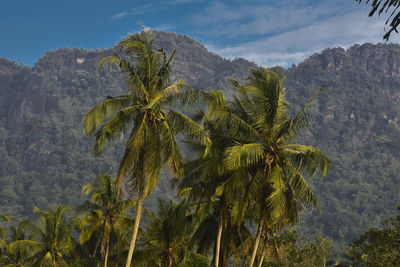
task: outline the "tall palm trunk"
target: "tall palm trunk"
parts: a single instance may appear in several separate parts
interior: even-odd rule
[[[227,253],[227,255],[225,259],[224,260],[224,267],[228,267],[230,266],[229,262],[230,263],[231,254],[230,251],[231,253],[230,249]]]
[[[246,256],[244,259],[243,257],[242,267],[246,267],[246,263],[247,259]]]
[[[216,245],[215,263],[215,266],[218,267],[219,265],[220,247],[222,234],[223,224],[224,223],[223,218],[223,213],[221,208],[221,211],[219,223],[217,236]]]
[[[134,229],[131,242],[127,260],[126,265],[126,267],[130,267],[131,265],[132,256],[134,251],[136,239],[137,237],[140,220],[142,210],[142,206],[144,198],[143,194],[140,194],[138,201],[137,211],[136,212],[136,216],[135,220]]]
[[[257,231],[257,233],[253,249],[250,261],[249,267],[253,267],[253,266],[257,252],[259,243],[260,242],[263,225],[263,219],[260,219],[260,222]]]
[[[170,247],[168,250],[168,267],[172,267],[173,265],[173,259],[171,249]]]
[[[258,267],[262,267],[263,262],[266,252],[266,247],[268,240],[268,230],[266,233],[265,241],[264,239],[264,244],[262,250],[262,255],[258,265]]]
[[[106,246],[106,251],[105,258],[104,267],[107,267],[108,258],[109,250],[109,236],[108,234]]]
[[[279,249],[276,243],[275,238],[273,238],[273,242],[276,256],[278,263],[280,262],[280,256]]]

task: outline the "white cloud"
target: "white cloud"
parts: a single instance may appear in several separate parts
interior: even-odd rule
[[[129,14],[126,12],[120,12],[120,13],[112,15],[111,18],[113,20],[118,20],[123,18],[127,16]]]
[[[267,2],[255,4],[248,3],[237,6],[225,4],[219,1],[213,2],[207,7],[191,17],[191,21],[201,28],[206,26],[206,29],[202,33],[206,34],[206,31],[214,35],[222,35],[227,38],[232,39],[254,34],[271,34],[305,26],[323,18],[329,17],[337,12],[346,10],[342,4],[343,0],[337,0],[335,6],[330,1],[323,1],[311,4],[306,3],[310,1],[288,1],[282,0],[278,6]]]
[[[152,29],[148,26],[144,25],[142,25],[142,28],[144,32],[147,32],[151,30]]]
[[[131,10],[130,14],[134,16],[139,15],[146,14],[144,13],[152,12],[157,10],[157,5],[153,3],[149,3],[149,4],[142,5],[131,9]]]
[[[289,20],[289,24],[299,21],[306,22],[285,31],[271,34],[266,30],[264,35],[262,31],[262,25],[268,28],[269,24],[265,24],[267,19],[263,23],[261,18],[257,18],[260,23],[260,29],[255,28],[255,20],[251,28],[252,23],[234,24],[226,26],[226,32],[222,31],[221,35],[228,35],[229,31],[248,32],[254,32],[258,37],[256,41],[239,42],[234,46],[220,46],[213,44],[208,45],[209,49],[214,52],[225,57],[231,58],[242,57],[255,62],[261,65],[268,66],[281,65],[286,67],[294,63],[299,63],[307,57],[316,52],[328,47],[338,47],[336,46],[348,47],[356,43],[373,42],[383,42],[382,37],[384,33],[384,18],[369,18],[365,9],[358,8],[350,10],[344,9],[340,12],[336,11],[327,16],[329,12],[323,9],[331,7],[321,7],[318,9],[312,9],[310,14],[307,14],[306,9],[293,10],[286,10],[287,14],[292,14]],[[281,23],[285,20],[278,15],[272,21],[276,19],[275,24]],[[398,42],[400,38],[392,33],[391,42]],[[307,22],[306,16],[310,16]]]
[[[168,1],[168,4],[175,4],[179,5],[182,4],[186,4],[198,2],[202,2],[205,0],[172,0]]]
[[[175,26],[171,24],[160,24],[153,27],[154,30],[163,31],[169,31],[173,30]]]
[[[113,15],[111,16],[111,20],[118,20],[126,17],[143,15],[143,14],[155,11],[156,4],[152,3],[148,4],[142,5],[141,6],[133,8],[128,12],[124,11]]]

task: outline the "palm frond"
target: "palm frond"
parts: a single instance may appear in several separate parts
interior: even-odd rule
[[[127,95],[115,97],[108,97],[103,101],[98,104],[89,111],[85,116],[83,120],[84,129],[86,134],[92,137],[96,130],[104,121],[112,116],[117,112],[129,106],[131,102],[131,98]]]
[[[134,166],[138,165],[140,159],[139,157],[143,150],[146,139],[146,134],[147,128],[145,120],[146,120],[146,116],[142,116],[144,117],[139,121],[137,125],[135,125],[127,142],[125,148],[124,154],[119,165],[117,176],[116,185],[118,189],[121,183],[123,178],[130,174],[130,172]]]
[[[317,149],[313,147],[304,145],[298,145],[292,144],[286,145],[282,152],[283,156],[293,163],[295,167],[304,172],[312,178],[313,180],[318,170],[320,171],[322,177],[325,177],[329,169],[330,161],[328,157],[323,153]]]
[[[172,126],[175,134],[183,133],[187,134],[188,138],[194,140],[198,140],[200,144],[206,148],[205,151],[204,156],[206,156],[211,148],[212,142],[210,138],[206,132],[203,127],[190,118],[183,114],[175,111],[171,110],[167,116],[168,123]]]
[[[314,94],[293,118],[289,130],[288,128],[285,134],[291,139],[298,135],[300,131],[301,130],[307,127],[308,127],[309,123],[308,113],[311,106],[315,101],[319,94],[327,90],[326,88],[321,88],[314,93]],[[280,137],[279,135],[278,138]]]
[[[44,247],[44,245],[39,242],[31,240],[16,240],[18,241],[14,241],[7,245],[9,246],[9,250],[14,251],[18,251],[23,254],[28,255],[32,253],[34,253],[43,249]]]
[[[309,185],[306,180],[303,176],[298,170],[298,169],[289,162],[287,162],[282,166],[285,168],[285,172],[287,176],[288,182],[290,184],[292,191],[293,189],[293,194],[294,198],[298,199],[305,203],[306,204],[310,204],[315,207],[318,207],[318,204],[317,199]]]
[[[287,205],[286,200],[285,193],[287,189],[287,186],[284,180],[283,173],[279,165],[275,163],[273,170],[268,178],[268,182],[270,182],[273,189],[273,191],[266,200],[267,200],[269,205],[271,209],[270,213],[273,218],[277,219],[281,217],[285,212]]]
[[[224,157],[224,164],[227,170],[235,170],[240,168],[244,168],[253,166],[261,161],[264,155],[264,152],[262,144],[256,143],[251,143],[249,144],[240,144],[233,146],[229,147],[225,150]]]
[[[113,54],[112,56],[108,56],[101,58],[101,59],[98,65],[98,71],[99,73],[102,71],[104,64],[105,66],[108,62],[109,71],[111,72],[112,66],[114,63],[118,63],[122,60],[121,59],[117,54]]]
[[[161,148],[164,153],[165,157],[165,159],[169,159],[170,163],[170,166],[174,173],[178,174],[181,171],[182,167],[182,157],[181,152],[177,143],[175,139],[174,132],[169,123],[169,120],[164,120],[160,126],[161,137]]]
[[[137,108],[133,106],[134,107],[128,107],[122,110],[117,113],[100,128],[96,133],[96,141],[95,145],[93,149],[96,155],[100,154],[106,140],[111,141],[118,134],[124,132],[126,128],[132,120],[132,118],[137,111]]]
[[[10,217],[5,214],[0,214],[0,218],[7,222],[10,222],[11,221]]]

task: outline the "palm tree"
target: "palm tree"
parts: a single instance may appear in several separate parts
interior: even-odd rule
[[[244,194],[244,181],[243,176],[247,175],[240,170],[232,171],[228,171],[223,164],[225,148],[234,145],[234,139],[230,136],[228,136],[223,128],[216,127],[212,119],[214,111],[227,108],[227,101],[221,91],[212,91],[210,92],[202,92],[203,98],[207,104],[208,108],[202,118],[204,127],[212,141],[212,146],[208,148],[198,143],[191,143],[194,149],[197,153],[197,158],[186,163],[184,167],[184,177],[179,180],[178,191],[182,195],[186,195],[190,201],[197,203],[196,217],[200,218],[201,222],[194,236],[194,242],[199,246],[199,250],[207,250],[214,244],[214,255],[213,260],[215,266],[224,265],[229,261],[230,253],[233,249],[242,238],[240,233],[244,230],[237,219],[232,214],[232,209],[238,205],[239,196]],[[210,151],[204,156],[206,148]]]
[[[32,256],[35,249],[31,244],[27,245],[22,244],[16,241],[25,240],[33,240],[34,234],[28,229],[32,222],[28,220],[22,220],[17,226],[13,225],[10,228],[9,244],[5,243],[5,252],[1,258],[0,263],[7,267],[16,266],[26,266],[32,263]]]
[[[1,237],[0,244],[0,248],[2,248],[6,241],[6,232],[4,228],[5,227],[0,226],[0,239]],[[0,219],[4,220],[6,222],[10,222],[10,218],[6,215],[4,214],[0,214]]]
[[[185,261],[190,257],[191,251],[187,249],[187,247],[190,237],[193,232],[194,228],[193,216],[190,205],[185,201],[178,203],[169,200],[169,202],[159,199],[157,213],[146,212],[146,216],[149,222],[147,230],[143,234],[141,238],[144,247],[143,255],[147,255],[146,262],[150,260],[155,264],[168,267],[176,266],[180,264],[185,264]]]
[[[291,142],[308,123],[307,110],[321,90],[316,93],[310,100],[294,117],[290,116],[289,104],[284,100],[283,78],[271,71],[261,68],[251,69],[246,86],[242,86],[236,81],[232,80],[233,85],[237,88],[238,96],[227,106],[214,110],[210,118],[217,127],[226,131],[227,135],[235,138],[235,143],[224,151],[224,164],[227,171],[234,171],[246,169],[251,178],[248,184],[246,197],[249,201],[252,192],[259,191],[254,188],[262,188],[261,194],[256,197],[262,203],[259,210],[257,234],[249,266],[253,266],[260,239],[268,217],[275,222],[281,222],[297,216],[297,203],[301,202],[317,206],[317,201],[307,181],[306,176],[312,181],[319,170],[322,176],[326,175],[330,161],[321,151],[309,146],[291,144]],[[251,203],[245,200],[241,203]]]
[[[18,240],[11,243],[10,246],[13,250],[23,250],[28,251],[32,256],[32,266],[54,266],[56,267],[69,266],[73,258],[73,254],[75,246],[75,241],[72,236],[72,230],[77,226],[77,219],[75,218],[67,219],[66,214],[72,209],[58,204],[58,207],[54,210],[46,210],[42,211],[35,206],[34,211],[37,215],[39,219],[39,224],[35,224],[31,223],[26,226],[32,229],[31,230],[35,240]]]
[[[134,205],[133,199],[121,200],[121,195],[117,195],[115,188],[115,181],[112,181],[110,176],[106,174],[100,174],[93,184],[88,184],[83,187],[83,194],[87,195],[91,193],[91,201],[87,201],[76,208],[79,212],[86,211],[81,222],[81,230],[79,236],[80,242],[82,244],[94,237],[96,239],[95,243],[96,243],[92,256],[94,259],[99,248],[104,260],[104,266],[107,267],[110,245],[110,235],[117,236],[117,242],[122,242],[123,234],[121,234],[124,224],[127,220],[126,210]]]
[[[1,251],[0,258],[4,255],[4,247],[5,247],[7,243],[6,242],[6,231],[4,227],[2,226],[0,226],[0,247]],[[4,214],[0,214],[0,219],[5,221],[6,222],[10,222],[10,218],[6,215]]]
[[[157,184],[160,177],[160,172],[167,161],[173,172],[178,173],[181,168],[181,153],[174,135],[180,133],[186,133],[194,138],[198,138],[203,145],[209,145],[210,141],[201,126],[188,117],[174,110],[173,107],[178,104],[183,104],[192,99],[194,95],[194,91],[182,81],[171,84],[169,82],[170,66],[174,53],[168,58],[164,50],[153,51],[153,41],[148,31],[129,36],[122,40],[120,44],[120,55],[115,54],[102,59],[99,66],[100,71],[104,64],[108,63],[111,69],[113,63],[118,63],[119,71],[123,74],[128,90],[126,95],[114,97],[109,96],[90,110],[86,115],[83,121],[86,133],[90,136],[96,136],[96,142],[94,148],[95,154],[100,154],[106,140],[110,140],[130,129],[130,133],[126,142],[123,156],[118,169],[117,180],[117,188],[124,178],[128,178],[132,189],[138,193],[137,209],[133,233],[126,266],[129,267],[134,249],[138,231],[143,202]]]

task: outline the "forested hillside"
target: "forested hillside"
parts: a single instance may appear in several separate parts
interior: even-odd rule
[[[400,202],[400,189],[398,172],[400,155],[398,142],[400,135],[400,46],[363,44],[345,50],[340,48],[328,49],[285,71],[287,92],[287,97],[296,111],[319,87],[326,87],[330,89],[320,95],[312,113],[310,131],[301,137],[305,142],[318,148],[327,154],[332,161],[331,169],[324,181],[315,181],[315,191],[319,197],[322,217],[315,212],[306,211],[299,226],[300,233],[315,233],[319,231],[340,243],[349,241],[371,226],[380,224],[384,218],[395,213],[395,208]],[[33,204],[43,208],[60,203],[78,204],[82,199],[80,186],[93,180],[97,174],[104,172],[113,173],[121,156],[123,141],[118,141],[112,146],[106,146],[101,157],[95,157],[92,152],[93,141],[83,135],[81,123],[83,117],[90,107],[109,95],[115,96],[125,91],[117,72],[98,74],[96,69],[99,58],[112,53],[112,49],[88,51],[81,49],[62,48],[47,53],[31,68],[0,58],[0,213],[7,213],[17,220],[32,213]],[[173,63],[172,76],[174,80],[183,79],[195,88],[210,88],[221,89],[230,94],[231,89],[225,79],[230,76],[243,81],[249,68],[256,65],[243,59],[227,60],[208,52],[204,46],[188,37],[171,33],[156,32],[156,46],[165,48],[169,52],[176,47],[176,56]],[[168,181],[164,178],[154,195],[168,195],[170,190]]]
[[[113,49],[108,49],[89,51],[82,49],[61,48],[55,51],[50,51],[40,58],[33,68],[16,64],[6,59],[0,59],[0,151],[1,155],[0,172],[1,212],[6,213],[17,219],[31,215],[33,206],[45,207],[57,203],[77,204],[81,199],[81,186],[90,181],[99,173],[115,171],[122,152],[123,142],[118,143],[114,146],[107,146],[101,157],[95,157],[92,152],[93,141],[84,135],[81,123],[83,117],[93,105],[109,95],[124,94],[124,87],[117,72],[97,74],[98,60],[102,57],[113,53]],[[248,69],[256,65],[242,59],[230,61],[208,52],[205,47],[187,36],[157,32],[156,47],[162,47],[171,53],[174,48],[177,50],[173,66],[172,80],[183,79],[195,88],[211,87],[229,89],[224,77],[231,76],[243,79],[247,74]],[[166,194],[165,190],[169,190],[169,183],[162,182],[158,193]]]
[[[306,216],[302,225],[307,228],[309,233],[314,233],[318,229],[332,239],[344,241],[353,239],[368,226],[379,225],[387,214],[393,215],[400,200],[399,164],[400,116],[400,45],[365,44],[353,46],[347,50],[340,48],[328,49],[312,56],[303,63],[288,70],[286,84],[288,90],[287,97],[293,103],[303,103],[319,86],[329,88],[320,97],[312,115],[310,133],[304,137],[307,143],[317,147],[326,153],[332,161],[331,169],[326,179],[315,181],[316,190],[320,200],[322,216]]]

